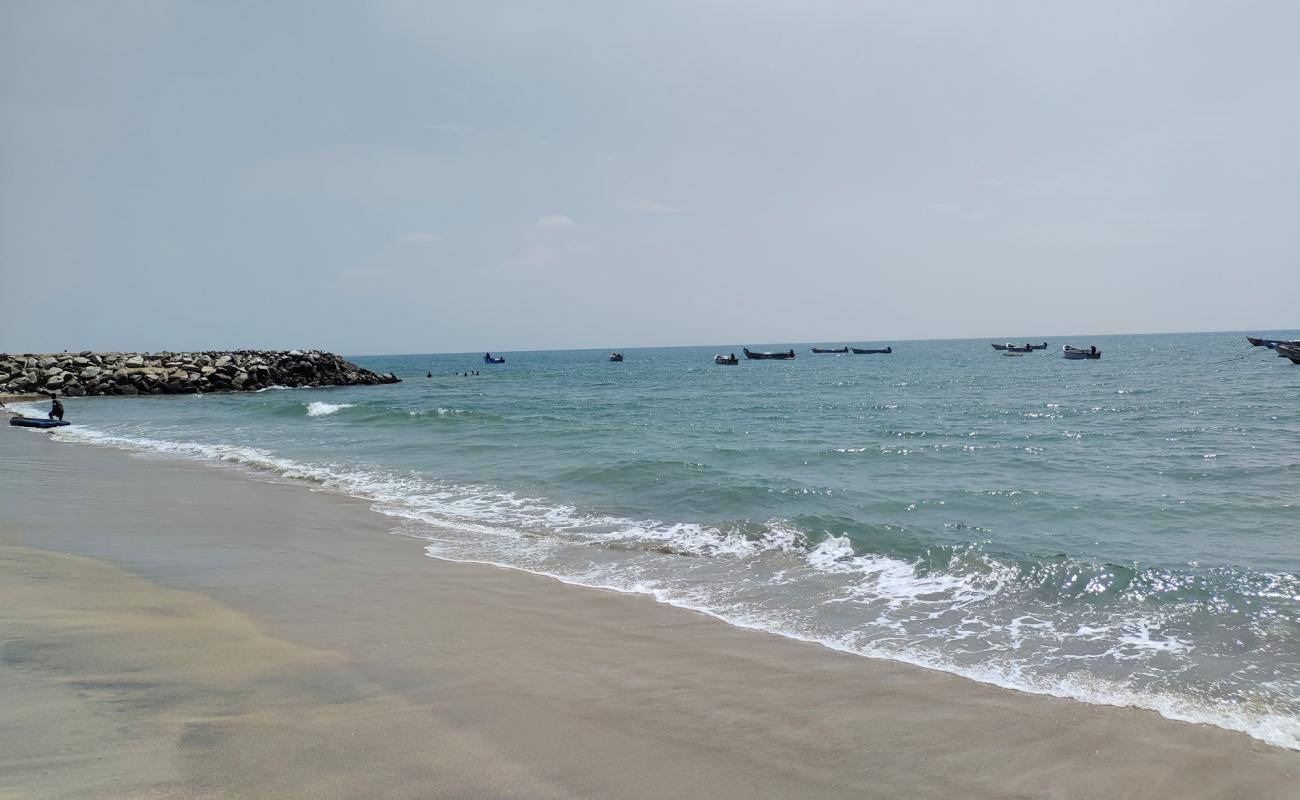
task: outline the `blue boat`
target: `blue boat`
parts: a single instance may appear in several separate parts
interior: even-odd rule
[[[63,420],[20,417],[10,417],[9,424],[14,426],[46,429],[70,425],[70,423]]]

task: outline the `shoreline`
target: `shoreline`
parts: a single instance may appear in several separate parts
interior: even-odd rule
[[[256,692],[222,674],[247,668],[214,651],[206,668],[171,666],[184,698],[251,694],[286,710],[274,719],[252,714],[192,713],[223,732],[217,737],[162,727],[158,740],[191,768],[179,777],[190,796],[205,781],[255,774],[282,716],[335,756],[279,753],[289,774],[308,768],[327,777],[300,775],[302,796],[324,779],[341,795],[480,794],[524,796],[812,796],[1126,796],[1293,797],[1300,754],[1210,726],[1169,721],[1152,712],[1018,693],[911,665],[876,661],[737,627],[645,597],[573,587],[530,573],[427,558],[419,541],[391,535],[397,523],[362,500],[195,464],[62,443],[22,430],[0,437],[0,543],[6,550],[0,568],[12,576],[16,560],[49,572],[45,605],[86,600],[60,570],[110,575],[152,600],[102,616],[99,626],[132,626],[144,609],[191,602],[223,630],[244,625],[268,640],[256,646],[285,659],[269,688],[256,679]],[[400,734],[377,727],[366,751],[387,782],[371,793],[348,781],[370,770],[336,748],[344,708],[401,718],[411,725]],[[71,667],[54,655],[36,674],[9,658],[9,639],[0,673],[40,684],[59,698]],[[113,665],[93,685],[158,670],[157,658],[132,661],[110,643],[98,642],[97,665]],[[0,731],[0,746],[57,734],[62,722],[19,715],[22,725]],[[10,759],[0,764],[0,792],[24,785],[64,797]],[[461,747],[467,760],[423,772],[408,760],[442,752]],[[94,635],[61,619],[31,639],[63,641]],[[142,698],[139,708],[118,709],[140,725],[156,727],[168,717]],[[82,689],[90,708],[113,707],[118,689]],[[8,601],[9,618],[24,621],[37,607],[19,597]],[[107,742],[87,739],[82,766],[86,768]],[[151,632],[162,645],[185,635],[184,629]],[[194,671],[211,672],[218,687],[195,685]],[[68,566],[51,550],[96,560]],[[14,545],[39,549],[10,556]],[[429,738],[407,742],[417,728]]]

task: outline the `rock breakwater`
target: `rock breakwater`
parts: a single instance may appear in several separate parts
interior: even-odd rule
[[[12,393],[55,393],[69,397],[115,395],[160,394],[187,394],[226,391],[252,391],[273,386],[304,387],[386,384],[400,382],[392,373],[376,374],[331,353],[313,350],[265,351],[220,351],[143,353],[93,352],[46,354],[0,354],[0,391]]]

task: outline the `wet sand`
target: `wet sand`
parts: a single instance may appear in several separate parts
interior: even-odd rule
[[[865,659],[749,631],[639,597],[571,587],[524,573],[427,559],[419,542],[389,533],[395,524],[360,501],[226,469],[56,442],[40,432],[4,430],[0,432],[0,728],[0,797],[573,798],[1145,798],[1300,798],[1300,755],[1213,727],[1172,722],[1149,712],[1025,695],[914,667]]]

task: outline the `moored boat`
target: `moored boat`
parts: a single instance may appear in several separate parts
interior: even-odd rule
[[[622,353],[618,352],[612,352],[608,358],[609,361],[618,363],[624,361],[624,357]]]
[[[873,349],[851,348],[852,352],[855,354],[892,354],[892,345],[883,349]]]
[[[495,357],[489,352],[484,354],[483,359],[485,364],[504,364],[506,361],[505,357]]]
[[[1007,350],[1009,345],[1004,343],[1005,344],[1000,344],[992,343],[991,346],[994,350],[1003,351]]]
[[[790,360],[796,358],[793,349],[786,352],[757,352],[751,351],[747,348],[742,348],[746,358],[756,360]]]
[[[720,365],[738,365],[739,360],[734,353],[729,356],[725,356],[720,354],[715,355],[714,359],[714,363]]]
[[[1287,358],[1294,364],[1300,364],[1300,342],[1284,343],[1286,342],[1279,342],[1274,347],[1279,356]]]
[[[818,354],[846,354],[850,352],[850,348],[846,346],[845,347],[832,349],[812,347],[811,352]]]
[[[1251,345],[1265,347],[1271,349],[1275,349],[1280,345],[1296,346],[1300,345],[1300,340],[1281,340],[1263,339],[1247,336],[1246,338]]]
[[[1007,344],[1003,349],[1010,353],[1014,353],[1023,354],[1032,352],[1034,348],[1030,345],[1019,345]]]
[[[1027,345],[1031,350],[1046,350],[1048,346],[1048,342],[1042,342],[1041,344],[1035,345],[1031,344]]]
[[[1069,345],[1064,345],[1062,352],[1064,358],[1073,360],[1094,359],[1101,359],[1101,353],[1095,346],[1085,349],[1075,348]]]

